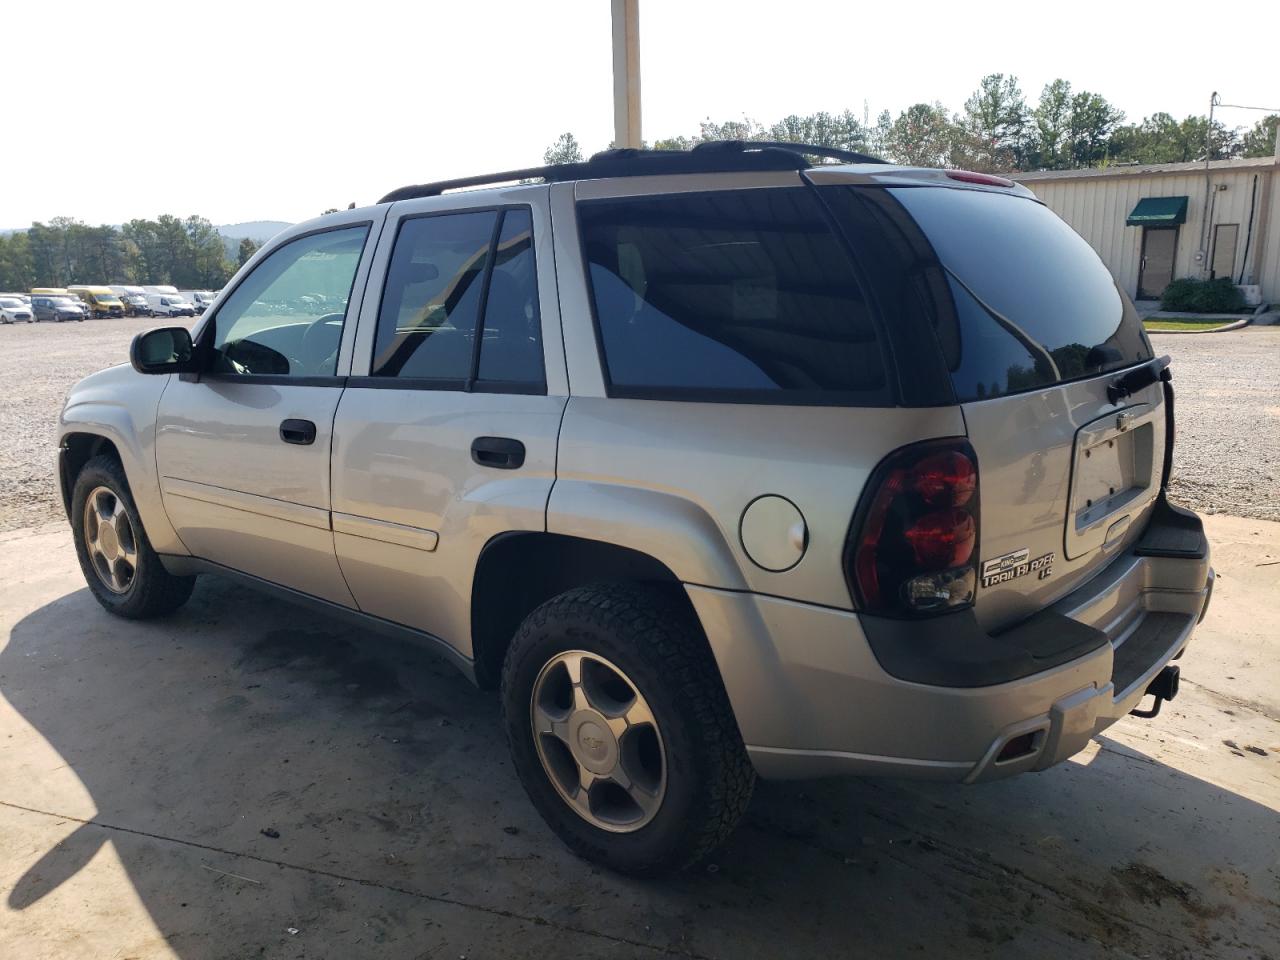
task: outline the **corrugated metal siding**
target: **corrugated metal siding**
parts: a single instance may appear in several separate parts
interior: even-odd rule
[[[1267,234],[1264,245],[1256,253],[1250,252],[1250,260],[1258,263],[1257,275],[1263,287],[1263,298],[1273,303],[1280,303],[1280,171],[1272,175],[1267,205],[1268,209],[1266,228]],[[1263,199],[1260,183],[1260,208]]]
[[[1202,173],[1181,173],[1174,175],[1103,177],[1093,179],[1028,181],[1024,184],[1089,242],[1130,295],[1136,294],[1143,228],[1125,226],[1125,218],[1143,197],[1188,196],[1187,222],[1179,227],[1175,260],[1175,277],[1200,276],[1201,262],[1195,258],[1200,248],[1204,218],[1205,178]],[[1226,190],[1211,190],[1211,224],[1239,223],[1239,241],[1233,275],[1239,277],[1255,176],[1259,177],[1259,200],[1261,204],[1262,178],[1278,174],[1253,170],[1214,170],[1211,181],[1215,188],[1225,184]],[[1274,184],[1267,203],[1271,207],[1264,248],[1248,255],[1266,298],[1280,300],[1280,184]],[[1260,211],[1255,216],[1255,232],[1259,224]],[[1211,233],[1202,242],[1212,244]]]

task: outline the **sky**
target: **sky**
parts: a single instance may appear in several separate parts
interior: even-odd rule
[[[114,225],[136,217],[201,214],[218,224],[260,219],[298,221],[353,202],[363,205],[404,184],[537,164],[559,133],[571,131],[589,154],[613,139],[610,0],[432,2],[233,0],[197,4],[144,0],[7,0],[1,98],[8,137],[0,158],[0,229],[61,216]],[[1056,76],[1105,96],[1135,121],[1150,113],[1203,114],[1215,89],[1227,103],[1280,106],[1274,65],[1250,47],[1261,26],[1280,22],[1273,0],[1231,0],[1212,17],[1172,4],[1154,16],[1148,3],[1084,0],[1039,4],[806,2],[799,4],[714,0],[639,0],[643,134],[647,140],[697,132],[699,121],[751,118],[768,124],[790,113],[901,110],[915,102],[937,100],[957,111],[985,73],[1014,74],[1030,102]],[[1224,109],[1219,115],[1228,125],[1250,126],[1263,114]],[[1208,29],[1217,37],[1209,50],[1200,42]]]

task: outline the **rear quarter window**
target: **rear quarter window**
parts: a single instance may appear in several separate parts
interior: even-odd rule
[[[883,344],[851,261],[817,195],[810,188],[797,187],[650,196],[582,202],[578,208],[585,257],[610,393],[614,396],[744,402],[883,405],[893,404]]]
[[[1150,359],[1152,351],[1136,311],[1092,248],[1044,205],[1028,198],[994,192],[938,187],[876,189],[839,187],[835,207],[859,203],[878,206],[881,222],[893,221],[895,230],[923,235],[924,242],[905,243],[918,251],[932,248],[933,257],[921,257],[910,269],[917,290],[928,290],[929,312],[957,398],[962,402],[1010,394],[1097,375]]]

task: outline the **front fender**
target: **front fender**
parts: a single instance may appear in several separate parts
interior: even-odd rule
[[[139,374],[126,364],[90,376],[73,387],[59,420],[58,444],[61,451],[75,434],[101,437],[112,443],[119,455],[142,523],[153,548],[160,554],[188,554],[170,523],[162,502],[155,455],[156,415],[160,398],[168,382],[168,376],[147,376]],[[66,478],[59,469],[59,484],[73,485],[75,478]],[[70,490],[64,490],[65,500],[69,501]]]

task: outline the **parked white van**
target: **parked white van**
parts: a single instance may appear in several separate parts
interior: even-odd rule
[[[198,314],[203,314],[203,312],[211,306],[215,298],[216,294],[207,290],[187,290],[185,291],[180,291],[180,295],[192,303]]]
[[[194,305],[177,293],[158,293],[148,292],[147,301],[152,311],[153,316],[182,316],[193,317],[197,314]]]

